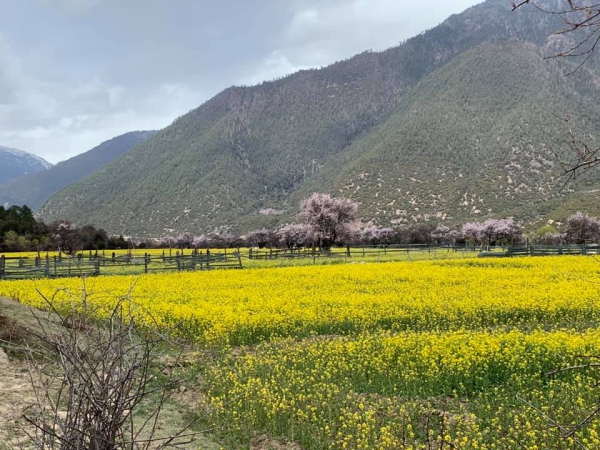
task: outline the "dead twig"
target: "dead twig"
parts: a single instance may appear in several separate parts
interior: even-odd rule
[[[68,322],[67,317],[56,308],[53,301],[42,295],[50,313],[59,320],[45,320],[34,313],[40,332],[32,332],[46,350],[42,352],[29,348],[31,368],[30,375],[35,395],[35,403],[25,411],[24,419],[35,431],[24,430],[35,448],[53,450],[114,450],[124,448],[146,450],[159,450],[187,445],[201,432],[190,431],[199,419],[192,420],[182,426],[178,432],[168,436],[161,436],[159,418],[171,395],[182,382],[170,370],[167,378],[158,385],[151,369],[157,359],[173,350],[173,342],[162,334],[138,329],[130,308],[130,299],[126,296],[117,301],[106,320],[92,320],[84,285],[82,311],[76,308],[77,326],[64,326]],[[142,408],[146,410],[144,420],[137,417],[136,412]],[[182,357],[181,350],[175,358],[175,368]],[[40,360],[40,354],[47,355]]]

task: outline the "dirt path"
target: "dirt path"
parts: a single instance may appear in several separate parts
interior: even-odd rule
[[[21,418],[25,409],[33,403],[34,397],[30,382],[27,366],[20,361],[8,357],[2,348],[0,348],[0,447],[10,445],[15,445],[19,440],[23,438],[23,431],[19,428],[23,422]]]
[[[22,439],[24,434],[21,428],[23,422],[21,418],[25,409],[34,402],[34,394],[31,386],[27,363],[22,358],[23,354],[19,352],[17,347],[24,342],[25,330],[34,325],[35,319],[31,311],[16,302],[2,298],[0,298],[0,449],[15,444]]]

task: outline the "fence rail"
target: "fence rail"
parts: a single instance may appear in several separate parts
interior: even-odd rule
[[[600,255],[600,244],[569,244],[547,245],[532,245],[528,244],[519,246],[512,246],[500,251],[484,251],[479,253],[479,257],[507,257],[530,256],[549,256],[572,255]]]
[[[410,253],[421,252],[419,253],[456,252],[478,252],[482,249],[478,246],[469,245],[461,246],[430,246],[426,244],[416,244],[412,245],[389,245],[337,248],[330,250],[321,250],[308,248],[296,249],[249,249],[245,256],[250,260],[266,260],[315,258],[332,258],[373,257],[400,254],[407,256],[410,260]]]
[[[0,279],[55,278],[105,275],[121,273],[140,273],[187,271],[201,271],[223,269],[239,269],[243,267],[240,253],[232,253],[228,254],[196,252],[190,255],[178,254],[169,256],[151,255],[146,254],[138,256],[128,255],[115,256],[114,252],[111,257],[92,255],[85,257],[81,253],[74,257],[53,256],[55,257],[12,258],[4,256],[0,257]]]

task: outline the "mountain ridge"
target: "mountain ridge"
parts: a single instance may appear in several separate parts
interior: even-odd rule
[[[134,131],[115,137],[104,142],[90,150],[53,166],[42,172],[27,174],[0,184],[0,204],[6,204],[27,205],[34,210],[38,208],[53,194],[71,183],[76,182],[98,170],[98,169],[157,133],[153,131]]]
[[[52,164],[37,155],[21,150],[3,146],[0,146],[0,183],[6,182],[23,175],[46,170],[52,167]]]
[[[597,76],[595,71],[572,88],[560,81],[565,65],[542,58],[564,38],[551,35],[561,21],[533,9],[515,14],[504,0],[488,0],[397,46],[381,52],[365,52],[321,69],[305,70],[280,79],[250,87],[232,86],[181,118],[148,141],[79,183],[69,186],[51,198],[39,212],[49,220],[63,216],[78,221],[86,218],[110,230],[131,235],[158,235],[167,230],[202,232],[219,225],[231,225],[243,231],[258,226],[275,226],[291,219],[301,197],[315,191],[354,195],[346,189],[367,173],[388,170],[393,163],[403,186],[384,188],[381,180],[372,181],[378,189],[362,187],[364,195],[357,195],[364,218],[385,224],[400,224],[416,220],[459,221],[515,209],[511,201],[524,203],[518,215],[530,221],[536,218],[524,211],[535,196],[517,192],[515,199],[495,193],[499,197],[489,200],[493,208],[473,207],[472,200],[440,199],[437,204],[447,205],[447,212],[410,193],[415,150],[428,155],[419,164],[432,170],[426,174],[428,187],[449,159],[464,163],[466,173],[452,184],[463,197],[470,183],[495,192],[491,177],[476,168],[489,146],[507,157],[511,146],[518,146],[519,157],[505,167],[491,166],[490,172],[507,182],[511,163],[528,157],[521,146],[540,146],[538,131],[533,140],[505,140],[502,147],[493,143],[501,138],[492,129],[480,134],[485,143],[464,138],[457,130],[472,134],[478,121],[485,125],[487,115],[498,112],[485,103],[487,96],[502,105],[506,97],[512,112],[541,114],[532,102],[543,102],[542,112],[561,103],[545,98],[552,89],[565,84],[562,96],[586,115],[595,116],[597,107],[584,99],[588,94],[597,95]],[[430,108],[417,120],[412,120],[410,97],[427,93]],[[496,54],[481,44],[494,45],[517,42],[503,61],[510,66],[495,63]],[[498,110],[502,133],[518,132],[518,120]],[[455,131],[430,125],[446,123],[451,115],[470,124],[461,128],[455,121]],[[464,106],[455,111],[439,100],[446,89],[456,95],[450,100]],[[527,79],[526,90],[501,73],[509,69]],[[502,83],[495,87],[474,73],[468,77],[471,66]],[[436,95],[427,81],[441,73]],[[447,66],[465,54],[467,59],[459,69]],[[455,195],[430,189],[424,196]],[[460,77],[464,77],[481,92],[472,91]],[[286,211],[273,216],[260,212],[271,210]],[[510,52],[527,55],[532,64]],[[461,152],[451,150],[458,145],[466,146]],[[557,144],[559,137],[554,133],[550,142]],[[539,127],[545,124],[540,118],[534,120]],[[387,198],[385,212],[380,198]],[[459,205],[467,200],[469,211]],[[485,183],[469,176],[476,173]],[[542,181],[537,188],[550,189]]]

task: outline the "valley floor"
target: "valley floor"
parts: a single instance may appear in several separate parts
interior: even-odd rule
[[[125,298],[140,326],[170,330],[196,348],[190,368],[192,377],[173,405],[173,410],[200,414],[212,441],[197,442],[195,448],[319,450],[332,449],[528,449],[557,448],[566,449],[600,449],[600,425],[595,419],[581,428],[573,428],[597,407],[599,372],[595,363],[600,351],[600,262],[591,257],[564,257],[488,259],[472,258],[392,263],[352,264],[133,276],[110,276],[81,280],[74,279],[0,282],[0,295],[22,303],[7,302],[12,308],[44,307],[40,294],[52,299],[56,308],[67,311],[82,306],[101,318],[119,298]],[[177,413],[166,419],[165,427],[182,422]]]

